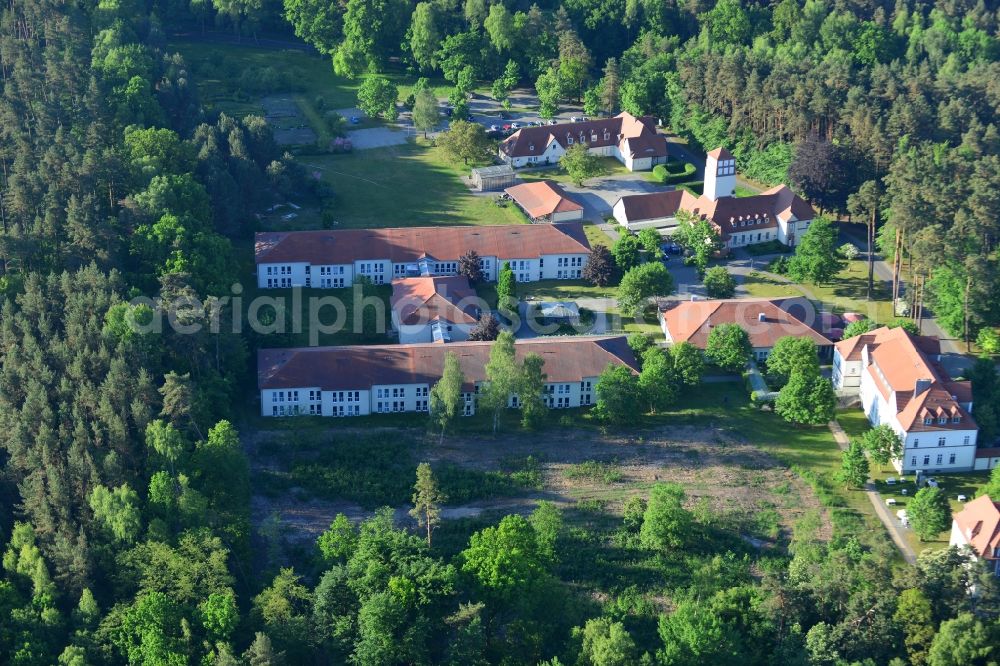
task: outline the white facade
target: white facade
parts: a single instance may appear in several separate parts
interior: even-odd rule
[[[832,379],[835,388],[839,390],[860,390],[862,369],[862,363],[860,360],[854,361],[846,361],[841,355],[838,349],[834,347]]]
[[[654,228],[667,233],[672,233],[678,225],[678,222],[675,214],[661,217],[645,219],[640,221],[630,221],[626,215],[624,201],[620,197],[614,205],[612,209],[613,216],[620,225],[631,231],[638,231],[647,228]]]
[[[375,385],[368,389],[323,390],[317,387],[261,390],[261,415],[267,417],[311,415],[334,417],[360,416],[383,413],[427,413],[429,409],[429,397],[430,385],[424,384]],[[584,377],[580,382],[561,382],[547,383],[542,397],[550,409],[580,408],[593,405],[596,401],[595,389],[598,377]],[[464,393],[465,404],[463,415],[471,415],[475,413],[482,384],[477,382],[474,393]],[[520,400],[515,394],[509,398],[509,406],[515,408],[520,407]]]
[[[704,196],[713,201],[723,197],[732,196],[736,186],[736,166],[735,159],[727,153],[723,152],[721,160],[711,154],[707,155],[703,188]]]
[[[502,149],[498,151],[499,157],[510,166],[515,168],[553,164],[558,163],[566,151],[559,142],[551,137],[545,151],[539,155],[513,157],[506,154]],[[632,158],[627,138],[623,142],[625,146],[624,155],[618,145],[608,145],[588,148],[588,152],[599,156],[612,157],[619,161],[630,171],[650,170],[654,164],[665,161],[665,159],[655,160],[651,157]],[[574,142],[579,140],[579,136],[569,136],[567,140],[567,145],[572,146]]]
[[[971,561],[975,562],[979,560],[980,556],[975,550],[970,542],[970,535],[964,534],[957,521],[953,519],[949,542],[949,546],[963,549],[965,554]],[[987,560],[987,565],[994,575],[1000,576],[1000,552],[996,552],[996,559]]]
[[[895,392],[891,393],[888,400],[882,395],[870,373],[862,371],[859,392],[863,409],[872,426],[889,425],[903,441],[903,455],[892,463],[900,473],[912,473],[919,471],[930,473],[962,472],[974,470],[978,430],[972,429],[945,429],[909,432],[899,423]],[[867,348],[862,353],[867,356]],[[935,422],[926,425],[939,425]]]
[[[262,263],[257,266],[258,288],[287,288],[296,287],[319,288],[344,288],[352,286],[357,276],[365,276],[375,284],[389,284],[394,278],[424,276],[452,276],[458,274],[458,258],[443,260],[432,258],[423,258],[413,263],[394,263],[386,259],[357,260],[353,264],[335,265],[314,265],[304,262],[276,264]],[[579,279],[589,255],[585,253],[544,255],[539,258],[511,259],[510,263],[518,282],[528,282],[543,279]],[[499,270],[504,262],[496,257],[481,257],[481,263],[486,281],[496,281]]]

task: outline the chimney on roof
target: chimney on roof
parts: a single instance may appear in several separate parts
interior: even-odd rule
[[[760,322],[766,322],[767,320],[766,314],[763,312],[759,312],[757,318],[759,323]]]
[[[925,378],[923,379],[917,379],[915,385],[913,396],[915,398],[930,388],[933,380]]]

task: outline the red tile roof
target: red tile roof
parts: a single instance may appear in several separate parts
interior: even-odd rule
[[[686,207],[697,199],[684,189],[646,194],[630,195],[622,196],[619,200],[623,205],[625,217],[628,222],[638,222],[646,220],[671,217],[675,215],[679,209]]]
[[[960,403],[971,403],[971,382],[953,381],[936,361],[929,357],[939,353],[939,342],[936,338],[913,336],[902,328],[882,327],[870,332],[837,343],[837,350],[844,359],[851,361],[863,360],[862,351],[867,346],[870,362],[865,370],[886,401],[895,393],[897,416],[900,426],[907,431],[975,430],[977,424]],[[960,418],[958,423],[951,422],[954,417]],[[947,419],[947,423],[938,423],[941,418]],[[925,419],[931,419],[931,423],[925,423]]]
[[[778,339],[786,336],[809,337],[820,347],[833,345],[831,341],[805,323],[795,313],[799,308],[798,299],[771,300],[767,299],[737,299],[731,300],[669,301],[660,316],[664,319],[673,342],[686,341],[704,350],[712,328],[721,324],[735,323],[747,330],[752,348],[771,348]]]
[[[776,228],[779,219],[786,222],[793,218],[801,221],[812,220],[815,216],[815,212],[810,205],[784,185],[779,185],[754,196],[744,197],[727,196],[712,200],[703,195],[689,202],[685,200],[683,204],[684,209],[704,219],[710,220],[718,226],[725,237],[735,232]]]
[[[540,225],[499,225],[419,227],[257,233],[255,241],[256,263],[285,263],[304,262],[316,265],[349,264],[357,260],[388,259],[395,263],[414,262],[424,255],[441,260],[454,261],[472,249],[482,257],[496,257],[501,260],[534,258],[546,254],[588,254],[590,247],[581,223],[576,222]]]
[[[393,280],[392,285],[391,307],[398,315],[400,323],[407,325],[415,325],[440,320],[456,324],[474,324],[478,319],[477,295],[465,277],[413,277]]]
[[[485,379],[485,366],[489,359],[492,342],[454,342],[447,345],[427,344],[264,349],[258,351],[258,389],[319,387],[325,390],[367,389],[376,384],[432,384],[440,378],[446,352],[454,352],[458,358],[468,386]],[[638,372],[639,367],[624,336],[613,337],[569,338],[518,340],[515,345],[516,356],[520,361],[529,353],[540,354],[545,361],[543,369],[548,382],[576,382],[585,377],[597,377],[610,363],[623,364]]]
[[[582,211],[584,207],[566,195],[566,193],[557,183],[547,180],[519,184],[508,188],[504,191],[533,219],[543,218],[554,213]]]
[[[1000,546],[1000,503],[994,502],[988,495],[983,495],[967,503],[962,510],[953,516],[953,520],[972,549],[979,557],[992,560],[998,559],[995,553]]]
[[[655,131],[655,120],[651,117],[636,118],[625,111],[615,117],[592,120],[576,123],[565,123],[548,126],[527,127],[518,130],[500,144],[500,149],[509,157],[541,156],[552,141],[557,141],[564,149],[569,146],[569,137],[575,142],[586,142],[589,147],[618,146],[622,153],[637,158],[652,156],[667,156],[667,139]]]
[[[706,156],[714,158],[719,161],[726,161],[735,159],[733,155],[726,148],[722,147],[717,148],[708,152]]]

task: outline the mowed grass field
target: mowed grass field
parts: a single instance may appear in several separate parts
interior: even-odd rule
[[[363,228],[409,226],[518,224],[526,222],[525,216],[514,206],[498,207],[494,202],[494,194],[476,195],[463,184],[461,177],[468,174],[470,167],[450,161],[441,149],[420,139],[403,145],[355,152],[349,155],[303,156],[301,162],[319,173],[335,190],[336,228]]]
[[[801,283],[801,287],[837,313],[850,312],[859,312],[880,323],[884,323],[893,319],[890,296],[882,286],[880,281],[876,280],[873,300],[869,302],[865,300],[867,279],[866,264],[862,259],[849,262],[828,284]],[[749,295],[757,297],[780,297],[801,296],[804,292],[794,284],[778,282],[762,274],[747,276],[744,285]]]

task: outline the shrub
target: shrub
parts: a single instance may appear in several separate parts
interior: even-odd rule
[[[664,165],[660,164],[654,167],[652,171],[652,175],[658,182],[663,183],[669,175],[669,173]]]

